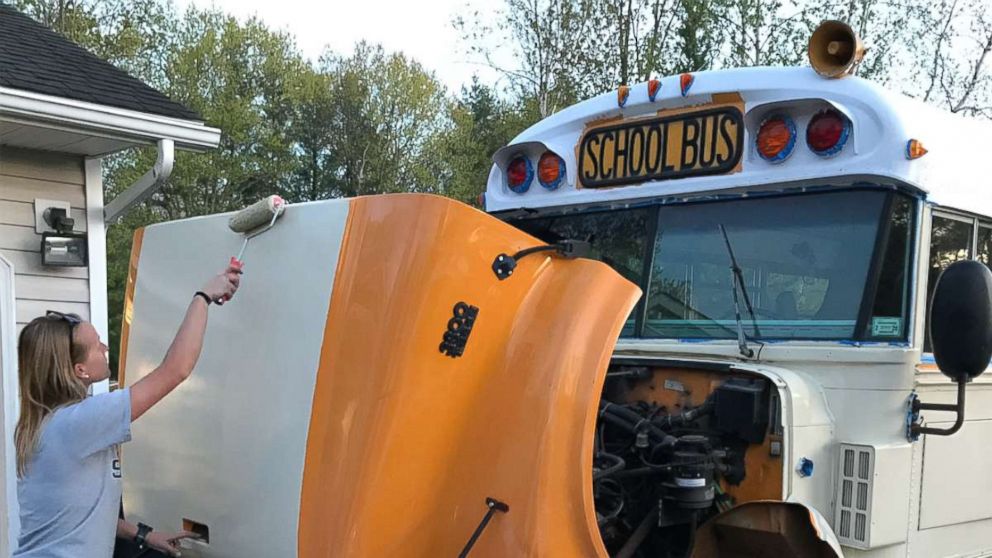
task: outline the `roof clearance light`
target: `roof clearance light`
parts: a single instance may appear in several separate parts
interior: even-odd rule
[[[648,82],[648,86],[649,102],[655,102],[657,95],[661,89],[661,81],[657,79],[653,79]]]
[[[835,110],[826,110],[818,113],[811,119],[806,131],[806,138],[809,148],[819,156],[828,157],[839,153],[845,145],[851,133],[851,123],[847,118]]]
[[[907,159],[912,160],[917,159],[928,153],[928,151],[919,140],[912,139],[908,141],[906,149],[906,155]]]
[[[756,142],[757,150],[762,159],[772,163],[779,163],[791,156],[796,140],[796,131],[794,123],[790,117],[783,115],[776,115],[766,119],[761,125],[758,132]]]
[[[533,178],[534,172],[533,167],[529,159],[524,156],[518,156],[512,160],[507,170],[507,179],[509,187],[515,193],[522,194],[528,191]]]
[[[620,85],[618,89],[618,107],[623,108],[628,100],[630,88],[626,85]]]
[[[538,180],[543,187],[549,190],[555,190],[560,186],[565,174],[565,163],[563,159],[551,151],[546,151],[539,160],[538,169]]]
[[[694,83],[695,77],[690,73],[683,73],[680,77],[681,96],[686,97],[691,87]]]

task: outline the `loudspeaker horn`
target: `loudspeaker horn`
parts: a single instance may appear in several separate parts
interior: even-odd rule
[[[811,36],[808,47],[808,56],[811,64],[815,71],[822,76],[830,78],[837,78],[851,74],[863,58],[865,49],[856,32],[844,22],[832,20],[822,22]]]

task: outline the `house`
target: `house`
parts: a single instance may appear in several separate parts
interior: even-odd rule
[[[221,131],[207,126],[197,114],[9,6],[0,3],[0,366],[2,370],[0,424],[5,439],[0,449],[3,477],[0,487],[0,556],[7,556],[15,545],[17,528],[16,478],[12,440],[17,416],[16,340],[18,332],[28,321],[50,309],[77,313],[94,323],[104,340],[107,336],[106,223],[150,195],[166,181],[172,169],[175,150],[203,151],[217,146]],[[158,161],[141,179],[113,200],[103,200],[102,158],[126,148],[157,145]],[[71,255],[82,246],[89,255],[74,267],[44,265],[42,251],[49,262]],[[57,235],[47,240],[48,249],[42,249],[45,230]],[[60,211],[73,220],[71,227]],[[61,226],[56,233],[49,222]]]

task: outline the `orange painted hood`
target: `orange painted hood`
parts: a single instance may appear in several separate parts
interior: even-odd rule
[[[509,504],[509,513],[495,515],[471,552],[472,557],[545,556],[605,556],[595,520],[591,474],[597,403],[612,349],[640,291],[603,263],[587,260],[567,260],[538,253],[521,259],[511,278],[498,281],[491,268],[495,256],[542,243],[510,226],[460,203],[432,196],[400,195],[354,199],[351,204],[332,294],[318,370],[306,450],[298,539],[299,557],[458,556],[486,512],[487,496]],[[440,347],[459,302],[479,309],[461,357],[446,356]]]

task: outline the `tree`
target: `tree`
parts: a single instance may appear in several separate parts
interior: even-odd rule
[[[333,151],[336,133],[331,123],[335,121],[337,105],[333,90],[333,76],[308,70],[294,79],[289,92],[291,110],[289,132],[289,139],[294,148],[297,163],[283,192],[284,197],[291,202],[326,199],[334,194],[338,174]]]
[[[734,67],[785,65],[798,65],[803,61],[810,28],[809,11],[805,5],[787,5],[779,0],[730,0],[714,3],[713,8],[718,22],[726,27],[723,36],[727,53],[722,62],[725,66]]]
[[[492,155],[521,131],[539,119],[538,109],[535,104],[518,106],[500,97],[492,88],[480,83],[476,77],[470,85],[463,87],[460,96],[448,104],[448,116],[452,125],[435,136],[430,144],[431,158],[436,164],[433,173],[437,178],[441,193],[467,203],[476,203],[479,195],[485,190],[492,163]]]
[[[436,192],[435,179],[425,172],[430,138],[445,127],[445,93],[439,82],[418,63],[410,60],[401,54],[387,54],[382,47],[359,43],[350,57],[343,58],[328,54],[323,58],[321,72],[329,80],[333,101],[328,107],[327,121],[322,122],[327,131],[325,172],[330,196],[351,196],[401,191]]]
[[[456,19],[455,24],[462,33],[468,53],[501,72],[512,97],[522,103],[536,98],[542,117],[575,102],[625,83],[644,81],[655,76],[728,67],[805,64],[807,40],[815,27],[826,18],[848,22],[869,48],[856,74],[957,112],[992,117],[992,78],[988,71],[992,41],[992,21],[987,0],[938,0],[930,3],[907,0],[505,0],[494,13],[472,13]],[[513,48],[509,61],[495,56],[507,44]]]
[[[490,20],[480,13],[456,18],[454,24],[461,33],[470,55],[481,57],[487,64],[503,73],[513,91],[519,98],[535,98],[541,118],[598,91],[603,76],[598,57],[589,55],[604,46],[595,42],[603,36],[594,32],[593,23],[602,20],[595,18],[594,0],[506,0],[504,8],[496,12]],[[513,61],[506,63],[497,58],[493,48],[513,48]]]
[[[646,81],[653,77],[727,66],[797,63],[804,49],[810,10],[796,7],[790,15],[778,0],[506,0],[491,18],[479,13],[457,18],[454,25],[461,31],[468,53],[502,73],[516,99],[536,99],[541,117],[595,94],[615,89],[619,85]],[[499,59],[496,51],[508,45],[513,48],[511,61]]]
[[[932,63],[928,68],[929,85],[924,99],[942,103],[949,111],[992,119],[992,76],[989,72],[990,56],[992,49],[992,17],[985,2],[978,0],[943,0],[932,8],[931,17],[940,31],[933,44]]]

